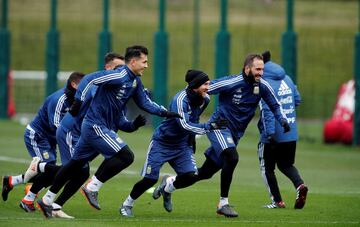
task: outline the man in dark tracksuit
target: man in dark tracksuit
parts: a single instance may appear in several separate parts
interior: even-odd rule
[[[297,195],[294,207],[300,210],[305,204],[308,189],[305,185],[294,165],[296,146],[296,142],[298,138],[297,131],[296,114],[295,107],[300,104],[300,95],[296,87],[293,83],[289,76],[287,76],[283,68],[279,65],[270,61],[270,53],[266,51],[263,55],[265,64],[263,77],[272,87],[286,115],[291,129],[289,133],[284,133],[282,128],[278,122],[276,122],[273,114],[265,102],[261,99],[260,106],[260,119],[258,125],[259,130],[261,135],[258,150],[261,174],[268,189],[272,203],[263,207],[268,208],[285,208],[285,204],[282,199],[279,189],[274,171],[276,164],[279,170],[291,180],[297,191]]]

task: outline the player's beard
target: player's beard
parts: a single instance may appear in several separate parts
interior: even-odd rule
[[[245,79],[248,83],[253,84],[256,82],[255,79],[255,78],[252,72],[251,73],[251,69],[248,74],[248,76],[243,70],[243,74]]]
[[[194,107],[197,107],[202,105],[204,101],[204,99],[201,94],[198,93],[193,91],[194,90],[188,87],[186,90],[186,92],[190,102],[190,105]]]

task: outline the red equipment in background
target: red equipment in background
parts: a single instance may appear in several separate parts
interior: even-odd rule
[[[8,77],[8,105],[7,114],[9,118],[10,118],[14,117],[16,113],[14,99],[14,82],[12,74],[12,73],[10,70]]]
[[[324,125],[323,135],[325,143],[338,143],[351,144],[353,136],[353,119],[355,104],[355,84],[354,80],[350,80],[341,86],[337,96],[337,100],[333,114],[331,119],[327,120]]]

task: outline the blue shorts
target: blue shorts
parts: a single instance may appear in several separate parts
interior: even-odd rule
[[[222,167],[222,162],[220,156],[223,150],[227,149],[228,148],[236,148],[237,142],[236,140],[234,143],[233,137],[230,130],[228,129],[223,129],[219,130],[213,130],[206,134],[212,146],[205,151],[205,156],[210,158],[220,167]]]
[[[56,139],[58,144],[62,165],[64,165],[68,162],[69,162],[74,153],[74,149],[79,139],[79,135],[76,133],[72,133],[72,130],[67,130],[60,124],[61,125],[57,128],[56,135]]]
[[[27,125],[24,135],[24,141],[27,149],[29,153],[32,157],[38,157],[40,158],[42,162],[55,162],[56,160],[56,141],[50,141],[49,138],[48,138],[37,132],[29,125]]]
[[[144,177],[157,180],[159,177],[160,170],[163,164],[168,162],[178,175],[189,172],[197,172],[197,169],[195,159],[193,156],[193,151],[191,147],[187,145],[181,148],[174,148],[171,144],[165,145],[158,142],[154,140],[152,140],[149,145],[148,152],[145,163],[143,167],[141,175]]]
[[[117,134],[117,133],[111,130],[104,126],[89,123],[84,121],[82,124],[81,133],[79,140],[75,147],[74,155],[73,155],[72,159],[76,160],[80,160],[85,159],[89,161],[93,159],[96,155],[100,154],[104,156],[106,159],[111,157],[119,151],[125,146],[127,145]]]

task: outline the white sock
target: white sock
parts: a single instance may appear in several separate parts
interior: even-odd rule
[[[225,205],[229,204],[228,199],[228,197],[220,197],[219,206],[220,207],[224,206]]]
[[[46,172],[45,171],[45,165],[48,163],[44,162],[41,162],[43,163],[39,163],[38,168],[39,166],[39,171],[42,173]]]
[[[91,180],[87,185],[86,188],[91,191],[99,191],[101,187],[104,184],[98,180],[95,175],[94,175]]]
[[[63,208],[61,206],[56,203],[53,203],[52,206],[54,210],[60,210]]]
[[[30,201],[34,201],[36,197],[36,194],[35,194],[30,191],[29,191],[24,198],[24,200]]]
[[[172,193],[174,191],[175,191],[176,188],[174,187],[173,183],[175,180],[176,176],[171,176],[166,179],[166,184],[165,189],[164,187],[165,192]]]
[[[123,204],[124,206],[128,206],[133,207],[135,200],[131,198],[130,194],[126,199]]]
[[[49,189],[43,197],[42,196],[42,201],[47,205],[51,205],[55,199],[56,194],[51,192]]]
[[[23,180],[23,175],[21,174],[22,175],[15,176],[11,176],[10,184],[13,186],[14,186],[24,183]]]

